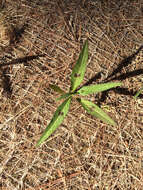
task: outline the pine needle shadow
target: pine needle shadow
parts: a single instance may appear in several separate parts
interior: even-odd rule
[[[0,64],[0,68],[11,65],[22,64],[27,64],[29,60],[30,61],[32,61],[32,60],[40,58],[38,57],[43,57],[46,55],[42,54],[40,55],[27,56],[20,58],[14,59],[11,61],[6,63]]]
[[[120,73],[122,70],[124,68],[131,64],[132,64],[132,62],[136,57],[141,50],[143,49],[143,45],[139,48],[138,49],[136,52],[122,60],[121,62],[115,70],[107,77],[106,81],[113,80],[113,78],[112,77],[118,73]]]
[[[122,81],[128,78],[134,77],[139,75],[143,74],[143,69],[138,69],[138,70],[127,72],[129,73],[121,74],[120,76],[114,77],[110,80],[107,81],[110,82],[112,80],[121,80]]]
[[[130,91],[126,88],[116,87],[118,88],[112,90],[115,90],[113,91],[119,94],[126,95],[133,96],[139,91],[133,91],[133,89],[130,90]],[[137,97],[142,98],[143,98],[143,94],[141,94]]]
[[[86,82],[83,86],[87,86],[92,84],[92,83],[97,81],[97,80],[101,78],[101,74],[103,73],[99,72],[98,73]],[[81,88],[81,87],[80,86],[80,88]]]
[[[129,90],[128,88],[118,87],[117,87],[113,89],[110,89],[110,91],[114,91],[114,92],[122,95],[131,96],[135,96],[135,94],[139,91],[134,91],[133,89]],[[101,106],[101,103],[105,101],[108,95],[109,90],[102,92],[101,98],[98,100],[97,105],[100,106]],[[142,98],[143,98],[143,94],[141,94],[137,97]]]
[[[22,64],[26,64],[30,61],[34,60],[35,59],[39,59],[37,58],[42,57],[46,55],[34,55],[32,56],[26,56],[22,58],[18,58],[6,63],[0,64],[1,75],[2,81],[3,93],[9,98],[11,97],[12,93],[12,81],[10,80],[9,73],[9,67],[7,67],[11,65]]]
[[[2,71],[2,75],[1,73],[2,77],[1,75],[2,81],[3,93],[6,97],[10,98],[12,94],[12,83],[10,79],[10,78],[9,74],[8,76],[9,68],[4,68]]]
[[[122,81],[128,78],[134,77],[139,75],[143,74],[143,69],[140,69],[128,72],[124,74],[122,74],[118,76],[116,76],[117,74],[122,72],[123,68],[127,67],[128,65],[132,64],[133,61],[141,50],[143,49],[143,44],[137,51],[128,57],[122,60],[120,64],[118,66],[104,81],[105,82],[110,82],[114,80],[118,80]],[[110,91],[112,90],[119,94],[131,96],[134,96],[137,92],[138,91],[129,90],[126,88],[118,87],[116,88],[110,90]],[[108,91],[102,92],[101,98],[100,99],[98,103],[99,106],[100,104],[100,103],[105,101],[108,95],[108,94],[109,89]],[[141,94],[137,97],[142,98],[143,98],[143,95]]]
[[[122,72],[120,71],[124,70],[122,69],[124,68],[131,64],[132,64],[133,61],[141,50],[143,49],[143,44],[136,52],[123,60],[121,62],[118,66],[104,81],[105,82],[110,82],[114,80],[118,80],[122,81],[128,78],[134,77],[139,75],[143,74],[143,69],[140,69],[133,71],[128,72],[124,74],[122,74],[118,76],[115,75]],[[118,87],[114,89],[110,89],[112,90],[119,94],[127,95],[130,96],[134,96],[137,92],[136,90],[135,93],[132,89],[130,92],[127,88],[124,88]],[[103,92],[99,101],[98,104],[100,104],[100,103],[105,101],[108,95],[108,91],[104,92]],[[142,98],[143,96],[143,95],[140,94],[139,97]]]

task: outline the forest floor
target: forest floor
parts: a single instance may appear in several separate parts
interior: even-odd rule
[[[133,97],[143,83],[143,4],[142,0],[114,0],[110,1],[102,0],[64,0],[33,0],[29,1],[23,0],[7,1],[1,1],[0,10],[0,103],[0,190],[7,190],[124,190],[143,190],[143,97],[142,93],[136,100]],[[98,119],[87,114],[78,103],[73,102],[69,112],[63,123],[59,127],[49,138],[44,144],[37,148],[35,146],[41,135],[53,116],[53,114],[62,101],[54,101],[59,95],[49,88],[49,84],[57,84],[63,89],[68,90],[70,83],[70,76],[73,66],[76,62],[84,42],[88,38],[89,42],[89,57],[87,69],[83,83],[90,84],[101,83],[109,81],[122,81],[122,86],[119,88],[87,97],[91,100],[99,105],[117,122],[117,126],[113,127],[102,122]]]

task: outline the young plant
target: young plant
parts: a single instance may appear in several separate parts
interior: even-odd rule
[[[101,84],[86,86],[84,86],[79,89],[77,89],[81,83],[83,81],[86,69],[88,58],[88,41],[86,40],[84,44],[83,48],[75,65],[72,71],[71,78],[71,86],[68,93],[67,93],[55,85],[50,85],[50,87],[61,95],[58,99],[58,100],[65,99],[65,101],[59,106],[54,114],[52,119],[41,137],[37,143],[37,147],[38,146],[46,140],[57,128],[62,122],[67,114],[68,113],[71,102],[71,101],[74,97],[88,113],[94,116],[95,116],[108,124],[115,126],[117,124],[100,108],[95,104],[81,97],[86,95],[100,92],[105,91],[109,89],[114,88],[121,85],[121,83],[120,82],[114,83],[110,82],[110,83]]]

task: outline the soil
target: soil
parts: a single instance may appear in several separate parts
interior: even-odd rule
[[[143,93],[135,100],[133,97],[142,86],[143,81],[143,0],[114,0],[110,1],[104,0],[68,0],[64,1],[60,0],[33,0],[29,1],[25,0],[6,0],[1,2],[0,11],[0,149],[0,189],[5,190],[101,190],[142,190],[143,184]],[[63,90],[68,91],[70,84],[70,77],[72,69],[78,57],[86,38],[89,42],[89,57],[87,69],[82,85],[93,84],[107,82],[117,82],[122,81],[122,87],[110,90],[105,93],[89,96],[87,98],[100,106],[117,122],[117,126],[114,127],[102,122],[98,119],[89,115],[76,101],[73,101],[68,114],[64,121],[59,127],[48,139],[44,144],[37,148],[36,144],[52,117],[56,109],[63,101],[56,101],[58,94],[51,89],[48,84],[55,84],[60,86]]]

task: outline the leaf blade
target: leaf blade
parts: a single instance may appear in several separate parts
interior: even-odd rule
[[[87,86],[83,86],[82,88],[77,91],[77,93],[84,96],[85,95],[96,93],[108,90],[112,88],[114,88],[121,85],[123,83],[118,82],[116,83],[108,83],[93,85]]]
[[[115,126],[116,124],[104,111],[95,104],[87,100],[83,99],[78,99],[78,101],[88,113],[94,116],[95,116],[101,120],[107,123],[108,124]]]
[[[49,87],[54,90],[54,91],[59,93],[60,94],[64,94],[66,92],[64,91],[58,86],[53,84],[49,84]]]
[[[86,65],[88,58],[88,40],[86,40],[83,47],[78,59],[72,71],[71,78],[71,87],[70,91],[73,92],[74,92],[79,85],[80,85],[83,80],[86,69]]]
[[[70,93],[65,93],[56,99],[57,101],[62,99],[67,98],[73,94]]]
[[[52,119],[42,135],[36,145],[37,146],[38,146],[44,142],[57,128],[62,122],[63,121],[65,117],[68,112],[71,101],[71,98],[69,98],[65,100],[57,109],[54,114]]]
[[[134,100],[135,99],[140,95],[143,90],[143,86],[134,96]]]

